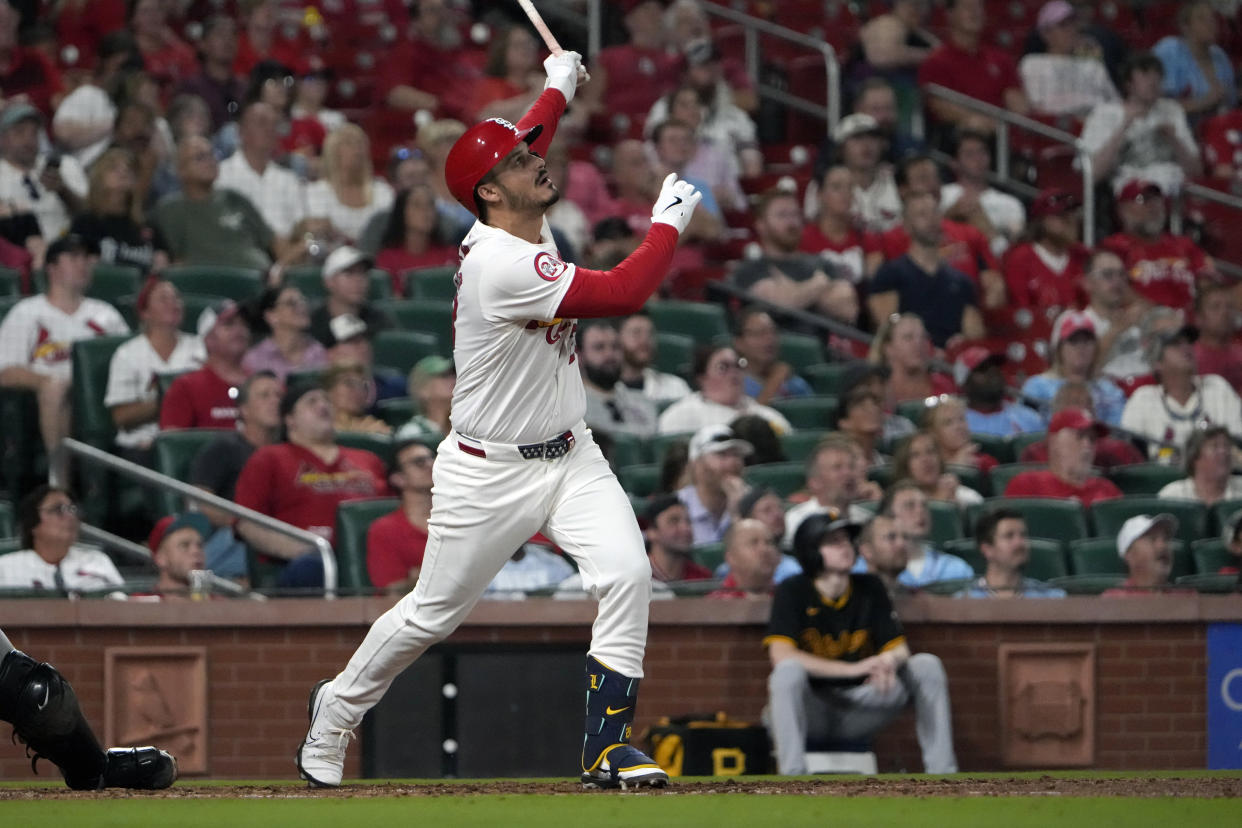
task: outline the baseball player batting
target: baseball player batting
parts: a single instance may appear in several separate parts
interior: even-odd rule
[[[454,357],[458,377],[452,403],[452,428],[438,450],[425,557],[416,587],[375,623],[342,673],[313,687],[309,703],[310,728],[295,757],[301,776],[317,787],[340,784],[348,738],[401,671],[460,624],[513,551],[540,531],[576,560],[586,589],[600,602],[586,661],[586,718],[581,760],[583,785],[610,788],[666,785],[667,773],[629,742],[642,671],[652,574],[631,505],[584,424],[585,398],[574,351],[575,319],[629,314],[639,309],[662,281],[677,243],[702,195],[692,185],[668,176],[653,208],[652,225],[639,249],[611,271],[591,271],[560,260],[545,214],[560,196],[542,158],[583,74],[580,54],[565,51],[545,59],[546,88],[517,125],[494,118],[467,129],[445,159],[448,189],[479,218],[462,243],[454,309]]]
[[[27,755],[33,754],[32,767],[43,757],[58,765],[68,786],[76,790],[94,790],[110,787],[155,790],[170,787],[177,777],[177,761],[168,753],[153,747],[114,748],[104,751],[81,711],[71,685],[51,664],[38,662],[13,647],[9,639],[0,630],[0,720],[12,724],[15,734],[27,746]]]

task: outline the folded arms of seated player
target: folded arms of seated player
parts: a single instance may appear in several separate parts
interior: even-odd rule
[[[605,271],[577,268],[575,277],[557,309],[557,316],[571,318],[595,318],[628,315],[640,309],[665,277],[678,239],[688,224],[702,195],[691,185],[671,173],[665,180],[653,209],[652,225],[645,239],[633,253],[611,270]]]
[[[818,678],[835,679],[863,678],[881,692],[887,691],[896,681],[896,672],[911,656],[904,637],[892,642],[882,652],[856,662],[825,658],[800,649],[791,640],[775,636],[768,643],[770,662],[774,666],[788,659],[794,659],[804,667],[808,675]]]

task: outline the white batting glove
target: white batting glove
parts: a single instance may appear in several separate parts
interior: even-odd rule
[[[702,194],[689,182],[678,179],[676,173],[670,173],[664,181],[659,195],[653,208],[652,223],[663,223],[673,227],[679,234],[684,233],[695,208],[702,199]]]
[[[575,94],[576,88],[589,80],[589,76],[582,64],[582,57],[579,53],[572,51],[566,51],[555,55],[551,55],[542,62],[548,77],[544,88],[555,88],[562,92],[567,102],[571,102]]]

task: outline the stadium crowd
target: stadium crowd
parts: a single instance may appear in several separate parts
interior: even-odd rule
[[[663,595],[760,596],[803,570],[793,542],[802,521],[823,512],[858,526],[853,571],[874,573],[891,590],[1054,598],[1076,589],[1132,596],[1238,569],[1242,552],[1242,295],[1240,246],[1185,207],[1188,181],[1227,191],[1242,187],[1242,113],[1237,106],[1242,30],[1228,2],[1115,3],[892,0],[872,3],[747,2],[745,13],[830,39],[841,53],[844,115],[827,135],[821,121],[761,99],[733,32],[695,0],[603,2],[606,40],[545,161],[563,196],[548,216],[564,261],[608,269],[638,245],[662,178],[674,171],[704,193],[658,298],[636,316],[580,324],[575,332],[590,425],[634,503]],[[109,557],[78,541],[80,517],[149,544],[159,574],[136,592],[173,599],[199,589],[198,569],[262,589],[322,587],[321,555],[302,541],[211,507],[146,493],[72,457],[61,442],[71,436],[329,540],[347,588],[404,591],[418,578],[436,449],[451,424],[453,274],[472,215],[447,191],[444,157],[468,125],[488,116],[517,120],[543,88],[543,46],[510,4],[453,0],[181,0],[0,1],[0,386],[4,391],[7,554],[0,555],[0,586],[15,590],[116,591],[125,579]],[[934,84],[1080,135],[1095,174],[1095,248],[1083,246],[1082,177],[1046,146],[1014,144],[1025,182],[997,179],[997,119],[927,91]],[[493,598],[573,588],[571,566],[538,535],[498,575]],[[798,59],[769,51],[765,65],[798,92]]]

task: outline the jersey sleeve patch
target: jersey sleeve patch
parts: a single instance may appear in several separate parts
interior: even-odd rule
[[[567,264],[549,253],[540,251],[535,257],[533,261],[536,274],[545,281],[554,282],[564,274],[568,268]]]

